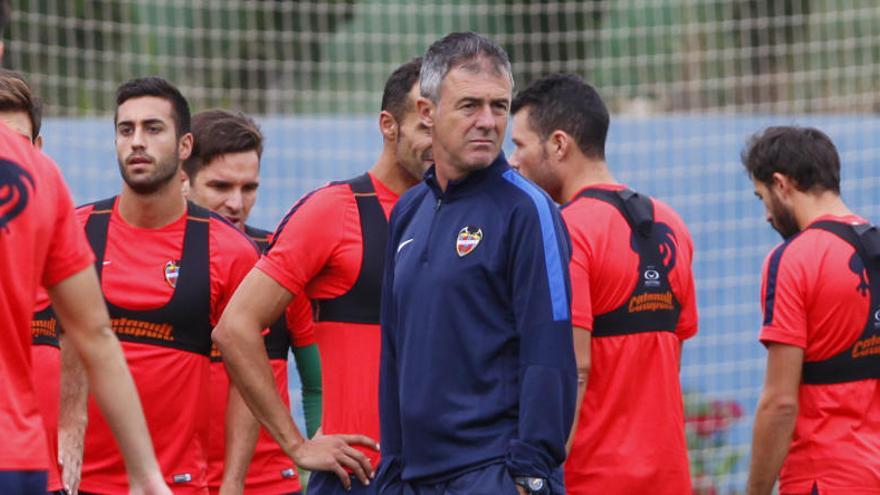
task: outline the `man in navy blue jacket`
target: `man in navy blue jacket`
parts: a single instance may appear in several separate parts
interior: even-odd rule
[[[577,377],[572,340],[569,273],[570,242],[555,204],[540,189],[511,169],[500,150],[508,119],[513,83],[508,55],[496,43],[474,33],[453,33],[434,43],[425,55],[420,80],[422,98],[417,102],[421,119],[432,131],[435,165],[426,175],[426,180],[403,195],[392,213],[382,298],[382,344],[380,398],[382,462],[376,481],[382,494],[562,493],[562,486],[549,486],[558,477],[574,415]]]

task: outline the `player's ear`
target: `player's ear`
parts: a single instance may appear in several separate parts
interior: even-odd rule
[[[424,97],[419,97],[416,102],[416,105],[420,121],[428,128],[431,129],[434,127],[434,118],[436,110],[436,104],[428,98]]]
[[[379,125],[380,131],[385,139],[389,141],[394,141],[397,139],[398,127],[396,120],[388,111],[384,110],[379,113]]]
[[[562,130],[555,130],[550,136],[548,140],[550,144],[552,153],[553,153],[558,161],[566,157],[570,152],[573,144],[570,136]]]
[[[794,190],[796,190],[796,182],[791,178],[779,172],[774,172],[771,177],[770,187],[778,194],[786,195],[791,193]]]
[[[41,134],[34,139],[33,143],[36,148],[40,150],[44,149],[43,148],[43,138]]]
[[[192,133],[186,133],[179,139],[178,146],[178,156],[180,161],[183,161],[189,158],[192,152],[194,139]]]

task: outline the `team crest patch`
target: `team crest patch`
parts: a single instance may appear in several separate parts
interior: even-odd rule
[[[164,270],[165,280],[172,288],[176,288],[176,284],[178,279],[180,267],[178,261],[174,260],[169,260],[165,265]]]
[[[479,244],[483,236],[482,230],[476,227],[466,226],[459,231],[456,242],[456,251],[459,257],[462,257],[472,252]]]

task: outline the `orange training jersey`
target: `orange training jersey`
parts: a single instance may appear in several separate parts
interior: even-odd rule
[[[262,428],[251,460],[245,483],[245,491],[250,495],[273,495],[298,492],[302,490],[295,465],[266,430]],[[269,331],[269,335],[281,326],[288,336],[275,336],[271,343],[267,333],[267,346],[278,393],[285,405],[290,408],[288,384],[288,365],[287,354],[290,347],[304,347],[315,343],[310,301],[301,293],[286,307],[283,326],[276,323]],[[211,494],[217,494],[222,483],[225,455],[225,414],[227,403],[229,379],[218,351],[216,359],[212,354],[211,375],[211,410],[215,413],[212,417],[209,444],[208,484]],[[267,244],[270,239],[251,237],[259,245]],[[283,346],[278,345],[279,340],[288,343]]]
[[[279,226],[276,237],[267,254],[258,262],[257,267],[294,294],[305,292],[311,301],[331,299],[347,293],[359,278],[364,248],[359,206],[349,183],[332,183],[306,195],[293,206]],[[322,430],[324,434],[353,433],[363,434],[379,441],[378,400],[379,360],[381,338],[379,324],[322,321],[318,318],[315,325],[315,333],[321,359],[323,400]],[[399,197],[370,174],[372,186],[386,220]],[[374,467],[378,464],[379,453],[366,448],[356,447],[369,455]]]
[[[38,286],[52,287],[88,267],[94,259],[74,215],[71,197],[55,164],[25,138],[0,123],[0,274],[0,318],[3,343],[0,347],[0,429],[3,440],[0,444],[0,470],[46,470],[49,466],[48,444],[43,419],[38,408],[32,379],[31,330],[30,322],[33,314]]]
[[[664,263],[668,268],[671,291],[681,307],[675,331],[656,331],[591,338],[591,369],[573,446],[565,467],[566,492],[574,495],[600,493],[609,495],[642,493],[680,495],[691,491],[679,370],[681,342],[697,332],[697,311],[692,270],[693,243],[684,223],[672,209],[660,201],[652,200],[656,225],[665,224],[669,231]],[[593,330],[594,316],[608,313],[628,302],[631,309],[634,302],[630,297],[639,282],[639,256],[631,245],[632,231],[624,217],[614,206],[600,199],[577,197],[561,210],[573,244],[570,268],[572,287],[572,326]],[[623,185],[600,185],[589,188],[614,191],[625,190]]]
[[[862,332],[868,317],[870,298],[864,266],[851,245],[830,232],[816,229],[807,229],[772,251],[765,262],[762,285],[762,306],[765,318],[759,339],[765,344],[778,343],[803,348],[805,361],[820,361],[839,353],[852,345]],[[798,416],[789,451],[780,474],[780,494],[810,493],[815,483],[821,495],[853,495],[880,494],[880,380],[870,379],[842,383],[800,386]],[[837,217],[828,215],[817,219],[859,224],[866,222],[857,216]]]
[[[209,420],[218,413],[209,409],[209,379],[210,329],[217,321],[238,284],[251,268],[258,257],[256,246],[236,228],[215,214],[189,204],[187,213],[165,227],[150,230],[131,226],[119,216],[118,201],[105,202],[100,211],[89,205],[79,208],[78,214],[87,231],[101,218],[106,241],[103,252],[97,251],[103,292],[111,314],[111,324],[122,342],[122,347],[138,391],[161,469],[166,481],[176,494],[207,494],[207,441]],[[122,457],[108,426],[91,397],[85,442],[81,490],[105,494],[123,494],[129,491]],[[201,322],[183,326],[174,321]]]

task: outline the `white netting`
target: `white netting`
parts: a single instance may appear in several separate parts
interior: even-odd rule
[[[880,93],[880,9],[876,0],[717,0],[449,1],[132,0],[13,0],[14,18],[8,31],[5,66],[26,72],[47,103],[46,148],[60,162],[79,202],[96,199],[118,190],[111,121],[115,86],[131,77],[158,73],[180,86],[196,111],[216,106],[241,109],[256,115],[267,135],[262,194],[252,217],[256,225],[272,227],[297,196],[329,179],[349,177],[371,165],[382,145],[374,122],[385,78],[397,65],[422,52],[429,43],[451,30],[476,30],[496,39],[509,51],[519,87],[549,71],[577,71],[598,88],[613,110],[608,157],[617,177],[672,204],[687,221],[695,239],[701,334],[685,345],[682,378],[691,417],[692,462],[699,485],[727,493],[743,492],[752,417],[762,381],[764,351],[755,339],[760,322],[758,294],[760,263],[777,239],[766,224],[737,158],[746,137],[766,125],[794,123],[819,126],[830,134],[840,148],[844,164],[843,195],[855,210],[876,220],[880,211],[877,170]]]

